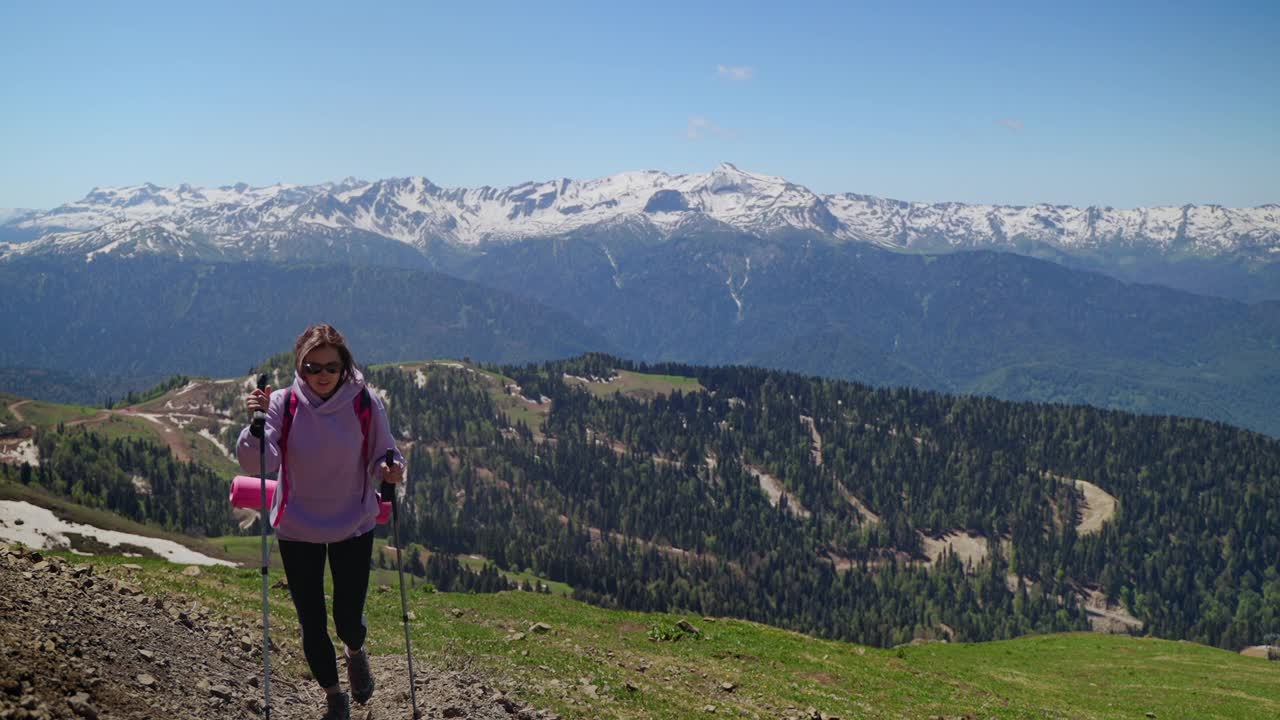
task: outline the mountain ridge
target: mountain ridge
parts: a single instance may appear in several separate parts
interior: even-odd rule
[[[1124,209],[1103,206],[1075,207],[1055,204],[1011,205],[912,202],[856,193],[820,194],[783,178],[740,170],[729,162],[707,173],[671,174],[654,170],[632,171],[589,180],[557,179],[505,187],[444,188],[423,177],[389,178],[370,182],[353,179],[309,185],[195,187],[185,183],[170,189],[150,184],[94,189],[82,199],[47,211],[19,215],[0,223],[0,241],[16,242],[4,254],[82,253],[87,256],[154,252],[182,255],[183,248],[221,249],[231,258],[306,234],[370,233],[425,250],[437,242],[476,250],[488,244],[540,237],[558,237],[600,225],[630,222],[651,238],[666,239],[701,222],[767,237],[782,234],[811,234],[836,242],[865,242],[897,250],[934,251],[979,248],[1031,251],[1039,248],[1072,254],[1114,250],[1153,252],[1163,256],[1242,257],[1265,263],[1280,259],[1280,205],[1266,204],[1252,208],[1194,205]],[[168,233],[170,242],[130,248],[129,239],[145,233]]]

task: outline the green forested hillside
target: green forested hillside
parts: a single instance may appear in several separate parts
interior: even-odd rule
[[[453,271],[479,283],[527,296],[567,313],[599,332],[626,357],[653,362],[673,360],[699,364],[745,364],[888,386],[910,386],[960,393],[981,393],[1014,400],[1080,403],[1138,412],[1203,417],[1280,435],[1280,352],[1280,303],[1249,304],[1121,280],[1008,253],[966,252],[938,255],[904,255],[861,243],[833,244],[797,237],[765,239],[738,233],[692,232],[655,246],[595,233],[573,242],[528,241],[495,248]]]
[[[749,619],[834,638],[886,646],[929,637],[978,640],[1088,627],[1104,595],[1130,611],[1150,633],[1233,648],[1257,644],[1280,626],[1280,442],[1216,423],[1057,405],[1020,404],[910,390],[879,390],[851,383],[741,367],[643,366],[592,355],[544,365],[485,368],[450,362],[418,362],[372,368],[366,375],[386,396],[391,420],[410,464],[410,495],[401,520],[407,537],[442,552],[480,554],[505,571],[527,570],[573,587],[577,598],[642,610],[676,610]],[[92,472],[65,460],[65,453],[89,455],[95,443],[52,428],[40,434],[43,473]],[[228,442],[242,422],[235,383],[210,395],[214,410],[226,410],[224,438]],[[41,481],[67,491],[74,483],[48,476]]]

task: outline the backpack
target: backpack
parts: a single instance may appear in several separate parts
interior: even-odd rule
[[[287,444],[299,400],[294,390],[290,388],[283,417],[278,445],[280,453],[279,485],[282,493],[279,509],[272,524],[277,527],[288,502],[289,488],[286,470]],[[370,457],[369,444],[369,437],[372,420],[372,402],[368,388],[365,385],[353,400],[353,409],[359,421],[362,437],[361,458],[363,467],[367,469]],[[366,498],[368,485],[365,481],[362,492],[362,501]]]

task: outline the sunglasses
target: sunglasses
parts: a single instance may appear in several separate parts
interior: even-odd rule
[[[304,373],[310,375],[316,375],[322,372],[326,372],[330,374],[339,374],[343,369],[342,363],[336,362],[325,364],[307,362],[303,362],[303,369]]]

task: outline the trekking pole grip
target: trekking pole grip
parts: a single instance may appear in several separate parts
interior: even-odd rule
[[[262,410],[255,410],[253,414],[250,429],[251,434],[259,439],[263,438],[265,423],[267,419],[267,413]],[[258,377],[257,384],[258,391],[265,391],[268,381],[268,375],[264,373]]]
[[[386,482],[382,482],[379,493],[383,501],[394,502],[396,489],[394,484]],[[394,449],[387,448],[384,458],[384,464],[388,470],[393,467],[395,462]]]

